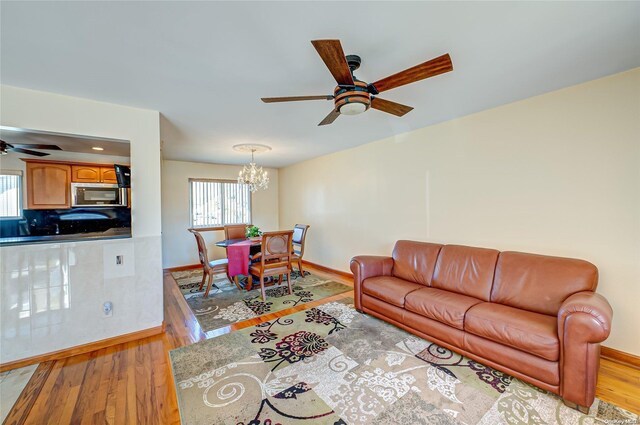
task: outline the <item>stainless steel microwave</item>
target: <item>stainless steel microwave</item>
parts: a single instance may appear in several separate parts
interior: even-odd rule
[[[95,183],[71,183],[72,201],[72,207],[104,207],[109,206],[114,207],[126,207],[128,202],[127,192],[125,188],[119,188],[117,184]]]

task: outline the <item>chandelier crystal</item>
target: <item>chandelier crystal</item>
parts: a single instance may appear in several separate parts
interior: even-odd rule
[[[242,170],[239,172],[238,181],[239,184],[244,184],[249,185],[249,188],[252,193],[260,189],[267,189],[269,181],[268,173],[261,167],[256,166],[254,159],[254,154],[257,149],[251,148],[251,161],[248,166],[244,165]]]

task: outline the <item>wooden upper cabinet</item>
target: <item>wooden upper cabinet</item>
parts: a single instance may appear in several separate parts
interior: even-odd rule
[[[27,209],[45,209],[70,208],[70,194],[71,166],[64,164],[27,162],[26,167],[27,203]]]
[[[71,165],[72,175],[72,182],[99,183],[107,183],[116,184],[117,180],[114,167],[95,165]]]
[[[71,182],[81,182],[96,183],[100,182],[101,172],[101,168],[97,166],[79,165],[71,165],[72,178]]]
[[[117,179],[115,169],[112,165],[112,167],[101,167],[100,170],[100,182],[117,184]]]

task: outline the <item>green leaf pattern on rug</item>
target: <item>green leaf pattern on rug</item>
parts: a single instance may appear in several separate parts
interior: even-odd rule
[[[509,424],[518,425],[542,425],[547,423],[540,417],[538,412],[534,408],[528,404],[526,400],[520,398],[514,394],[513,394],[501,399],[498,405],[498,411],[503,414],[505,419]]]

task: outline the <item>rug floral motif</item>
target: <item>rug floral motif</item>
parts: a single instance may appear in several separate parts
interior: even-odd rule
[[[170,354],[183,424],[269,425],[306,424],[349,425],[353,424],[514,425],[582,425],[612,423],[638,423],[638,416],[601,400],[596,400],[587,416],[567,407],[557,396],[403,331],[373,317],[356,312],[349,298],[330,303],[174,350]]]
[[[199,290],[202,277],[202,270],[190,270],[172,273],[182,293],[204,332],[226,326],[241,321],[278,311],[352,290],[349,286],[325,279],[307,272],[302,277],[296,270],[291,274],[292,284],[292,294],[288,295],[288,287],[286,283],[266,289],[267,300],[263,302],[259,288],[249,291],[240,290],[222,274],[215,276],[213,284],[208,297],[204,298],[204,290]]]

